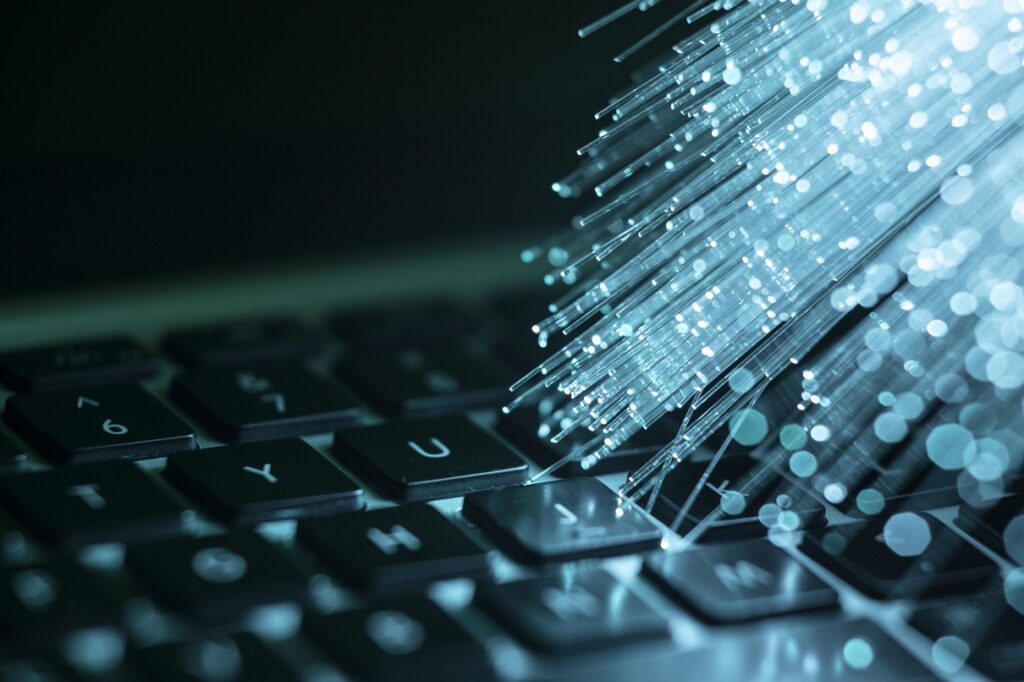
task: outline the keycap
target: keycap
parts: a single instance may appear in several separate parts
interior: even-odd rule
[[[139,672],[145,680],[161,682],[298,682],[299,676],[285,665],[279,657],[254,635],[245,632],[234,636],[170,643],[129,651],[131,667]]]
[[[962,500],[957,480],[964,470],[948,470],[937,467],[921,452],[924,462],[907,459],[898,459],[885,468],[885,472],[869,478],[855,489],[857,493],[849,495],[839,506],[846,513],[857,518],[869,517],[860,507],[857,494],[868,488],[880,494],[885,509],[898,509],[918,511],[933,509],[959,504]]]
[[[338,374],[344,381],[382,413],[393,415],[416,416],[447,414],[475,408],[497,406],[509,400],[508,386],[514,378],[495,363],[476,356],[452,345],[425,345],[414,347],[361,349],[343,356],[338,366]]]
[[[364,505],[363,492],[359,485],[313,448],[300,439],[284,439],[212,448],[170,456],[163,476],[199,503],[215,517],[228,523],[250,524],[279,519],[357,510]]]
[[[296,320],[288,318],[272,318],[257,320],[245,320],[180,330],[169,333],[163,342],[167,352],[178,361],[189,366],[202,366],[251,363],[270,360],[307,358],[317,355],[321,349],[321,343],[315,334]]]
[[[222,441],[243,442],[325,433],[358,422],[364,413],[358,401],[345,389],[313,373],[299,363],[278,362],[229,367],[214,367],[190,371],[176,377],[171,388],[171,397],[206,428],[214,437]]]
[[[391,682],[456,680],[478,680],[491,679],[491,667],[486,651],[463,627],[434,603],[423,597],[408,597],[398,602],[385,602],[369,607],[325,615],[311,614],[304,619],[303,632],[326,654],[336,661],[339,666],[363,679]]]
[[[558,443],[552,443],[551,438],[559,431],[543,418],[557,420],[564,416],[564,410],[557,410],[552,414],[541,414],[536,406],[523,406],[498,418],[496,430],[514,445],[527,457],[542,467],[547,467],[560,461],[569,454],[583,452],[588,455],[604,438],[603,434],[596,435],[586,430],[578,430]],[[677,434],[678,421],[667,416],[648,428],[637,433],[611,453],[601,458],[595,465],[584,468],[579,459],[567,463],[551,473],[559,477],[582,476],[594,476],[633,470],[645,463]]]
[[[159,368],[156,357],[136,341],[124,336],[114,336],[105,338],[63,343],[0,353],[0,380],[18,392],[80,388],[146,379],[155,375]]]
[[[194,538],[180,538],[130,545],[125,555],[126,563],[142,584],[156,594],[165,605],[174,610],[186,613],[201,621],[223,621],[254,607],[274,603],[306,601],[308,594],[308,582],[294,565],[263,537],[254,532],[242,531],[227,534]]]
[[[53,470],[17,474],[0,478],[0,501],[39,538],[50,543],[73,546],[99,542],[127,540],[145,536],[166,534],[180,531],[191,514],[169,495],[154,479],[130,462],[107,462]]]
[[[532,647],[546,652],[565,653],[584,653],[598,648],[667,636],[667,623],[653,609],[605,571],[593,570],[566,576],[553,576],[523,580],[496,585],[483,583],[476,591],[475,603],[517,638]]]
[[[488,571],[486,552],[435,508],[425,504],[411,504],[353,515],[344,515],[304,520],[299,524],[298,539],[309,546],[343,577],[345,581],[362,590],[377,593],[420,587],[434,581],[458,577],[479,577]]]
[[[910,621],[913,626],[935,642],[932,648],[934,658],[936,652],[945,659],[946,670],[951,673],[959,672],[965,657],[967,663],[991,679],[1008,681],[1024,679],[1024,639],[1021,635],[1024,630],[1024,614],[1008,606],[1002,590],[996,585],[996,590],[973,596],[963,601],[946,602],[939,605],[921,609],[914,613]]]
[[[636,508],[624,502],[600,481],[590,478],[574,478],[550,482],[473,494],[466,497],[463,508],[463,516],[489,534],[513,557],[526,563],[538,563],[634,553],[659,546],[661,538],[659,529]]]
[[[1007,495],[996,500],[989,506],[977,509],[966,503],[959,504],[955,521],[956,525],[994,552],[1007,557],[1009,550],[1005,543],[1005,531],[1013,520],[1024,516],[1024,496],[1012,489]],[[1024,520],[1016,522],[1024,526]]]
[[[808,532],[800,548],[805,554],[865,594],[880,599],[926,598],[967,593],[988,582],[997,571],[996,566],[953,531],[928,514],[896,511],[893,515],[864,522],[857,522]]]
[[[44,563],[14,568],[0,568],[0,627],[5,637],[16,642],[19,649],[26,651],[56,650],[61,637],[74,630],[97,627],[117,627],[120,623],[120,608],[108,589],[94,574],[68,557],[58,557]]]
[[[443,417],[426,420],[392,422],[368,427],[340,431],[336,434],[334,448],[340,462],[389,497],[410,501],[459,496],[469,492],[524,483],[527,476],[527,465],[518,455],[502,442],[465,417]]]
[[[25,449],[11,436],[0,428],[0,474],[5,473],[23,468],[26,464],[28,459],[28,455]]]
[[[780,510],[794,513],[801,528],[813,527],[824,522],[824,506],[807,493],[779,476],[777,467],[742,454],[731,454],[721,458],[704,484],[700,485],[709,463],[705,461],[688,460],[679,464],[665,476],[653,509],[655,517],[685,536],[703,523],[707,523],[699,537],[702,542],[730,541],[760,537],[767,532],[761,512],[765,505],[771,504],[774,518]],[[681,513],[694,490],[699,491],[685,514]]]
[[[672,597],[707,621],[718,623],[739,622],[830,607],[838,603],[835,592],[786,553],[765,539],[701,546],[677,553],[659,553],[649,557],[644,566],[644,574]]]
[[[7,401],[5,415],[8,424],[34,448],[50,459],[62,463],[79,463],[113,459],[133,459],[154,457],[196,448],[195,431],[142,387],[127,385],[89,388],[78,391],[58,391],[11,396]]]
[[[853,620],[844,622],[805,623],[751,635],[715,633],[704,647],[663,649],[645,656],[579,657],[555,671],[532,678],[540,682],[619,682],[623,680],[637,680],[643,682],[677,682],[681,680],[752,680],[778,682],[812,679],[816,682],[877,682],[881,681],[932,682],[939,679],[873,622],[866,620]]]

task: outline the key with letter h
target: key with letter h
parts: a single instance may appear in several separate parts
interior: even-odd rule
[[[433,581],[462,576],[475,577],[486,572],[488,565],[486,553],[451,521],[429,505],[414,504],[350,515],[310,519],[299,523],[298,540],[308,545],[348,582],[361,589],[372,592],[390,591],[399,588],[416,588]]]

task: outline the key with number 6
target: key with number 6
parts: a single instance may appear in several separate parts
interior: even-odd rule
[[[155,397],[139,386],[125,385],[66,391],[45,392],[13,396],[6,403],[5,420],[28,443],[50,459],[62,463],[77,463],[115,459],[133,459],[162,456],[174,452],[194,449],[196,445],[194,430],[172,412]]]

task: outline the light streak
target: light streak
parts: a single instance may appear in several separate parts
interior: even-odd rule
[[[698,21],[707,25],[681,40],[654,72],[597,114],[604,125],[597,137],[579,150],[582,163],[552,188],[565,198],[596,194],[597,208],[575,220],[573,233],[526,254],[552,263],[546,282],[568,287],[534,329],[542,346],[557,334],[572,340],[513,387],[519,392],[508,410],[541,397],[561,396],[549,428],[556,442],[585,429],[588,442],[567,456],[589,467],[670,411],[682,414],[677,438],[631,476],[621,492],[634,500],[656,491],[667,472],[748,406],[757,411],[773,394],[782,406],[752,448],[801,452],[793,466],[830,502],[859,494],[864,472],[898,444],[921,456],[920,465],[961,470],[964,500],[999,489],[1024,458],[1021,398],[1024,387],[1024,34],[1024,4],[1019,0],[786,1],[696,2],[658,31],[668,35]],[[635,2],[580,31],[587,34],[655,2]]]

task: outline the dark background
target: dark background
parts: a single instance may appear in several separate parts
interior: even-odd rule
[[[548,186],[576,163],[574,150],[597,131],[592,115],[627,80],[628,70],[610,60],[634,35],[614,31],[581,41],[575,29],[621,4],[621,0],[370,2],[340,1],[327,3],[195,4],[137,2],[115,6],[88,3],[4,12],[0,22],[2,65],[0,156],[0,293],[99,283],[127,276],[164,276],[197,269],[289,261],[307,254],[341,254],[559,224],[581,207],[556,198]]]

